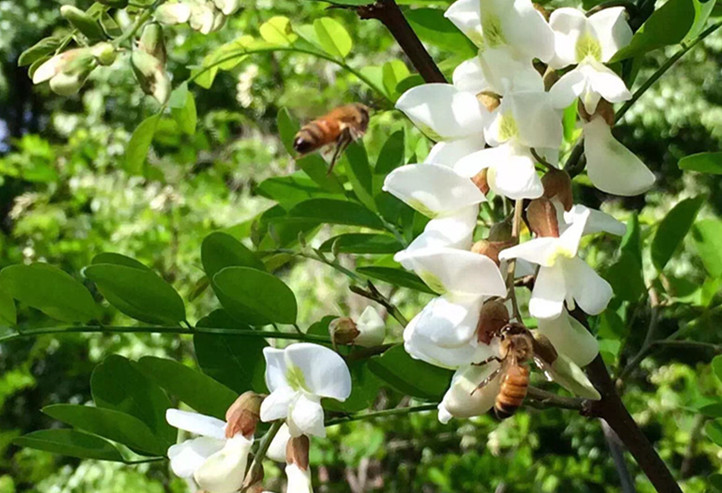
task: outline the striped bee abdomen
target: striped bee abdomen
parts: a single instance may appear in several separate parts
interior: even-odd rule
[[[526,396],[529,383],[529,369],[525,366],[519,365],[515,365],[508,368],[503,378],[499,392],[496,398],[494,409],[498,418],[503,419],[510,417],[522,404]]]
[[[341,131],[341,127],[338,121],[325,118],[320,118],[309,123],[302,127],[295,137],[293,144],[294,150],[302,154],[310,153],[322,147],[335,141],[339,136]]]

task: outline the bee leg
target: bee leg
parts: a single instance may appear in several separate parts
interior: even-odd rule
[[[500,362],[502,362],[502,359],[496,356],[491,356],[485,360],[477,363],[472,363],[472,366],[482,366],[487,364],[493,361]]]
[[[339,157],[346,149],[354,139],[352,137],[348,129],[344,129],[337,139],[336,143],[336,147],[328,170],[327,175],[331,174]]]
[[[501,365],[500,367],[496,369],[482,381],[479,384],[471,393],[471,395],[472,395],[477,391],[481,389],[487,385],[493,380],[502,372],[503,368]]]

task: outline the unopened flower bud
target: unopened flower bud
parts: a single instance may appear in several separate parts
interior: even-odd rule
[[[543,80],[545,91],[549,91],[554,84],[560,79],[560,77],[557,71],[548,67],[543,74]]]
[[[168,100],[171,90],[171,82],[160,60],[149,54],[141,50],[134,50],[131,57],[131,64],[137,79],[140,83],[142,88],[145,93],[153,96],[159,103],[163,104]]]
[[[308,437],[304,435],[296,437],[291,437],[288,442],[286,452],[286,460],[287,464],[295,464],[302,470],[308,470],[309,466],[309,458],[310,442]]]
[[[226,16],[230,16],[238,11],[241,5],[240,0],[213,0],[216,7],[219,10]]]
[[[559,228],[556,210],[551,201],[544,197],[532,200],[529,205],[526,212],[527,222],[531,231],[540,237],[550,237],[559,238]]]
[[[184,2],[176,2],[174,3],[164,3],[157,8],[154,13],[154,18],[159,22],[163,24],[170,25],[178,24],[188,22],[191,16],[191,6]]]
[[[509,312],[502,300],[496,299],[485,302],[482,308],[477,328],[477,341],[488,345],[494,337],[498,335],[503,327],[509,324]]]
[[[203,34],[209,34],[213,29],[216,20],[215,17],[215,9],[213,5],[209,3],[196,3],[191,6],[190,18],[189,20],[191,28]]]
[[[364,347],[373,347],[381,345],[385,339],[386,333],[385,323],[383,319],[375,308],[368,306],[362,313],[356,323],[356,327],[359,333],[354,342],[356,345]]]
[[[91,47],[91,51],[93,55],[100,65],[107,66],[111,65],[115,62],[116,58],[116,52],[115,48],[111,43],[107,42],[100,42]]]
[[[244,479],[242,491],[255,491],[257,486],[260,486],[263,481],[265,474],[264,469],[262,463],[254,461],[251,466]],[[262,492],[262,487],[261,490],[257,490]]]
[[[146,25],[138,42],[138,48],[143,51],[151,55],[157,59],[163,64],[165,64],[167,57],[163,31],[162,27],[157,23],[151,23]]]
[[[615,112],[612,104],[604,99],[600,99],[593,114],[587,112],[581,99],[578,104],[578,110],[582,118],[586,121],[591,121],[596,116],[601,116],[611,128],[615,122]]]
[[[499,95],[490,91],[484,91],[476,95],[478,100],[490,113],[500,106],[501,99]]]
[[[76,48],[54,56],[43,63],[35,70],[32,77],[35,85],[49,80],[63,71],[76,59],[92,58],[92,54],[88,48]]]
[[[570,176],[565,170],[551,169],[542,177],[542,184],[544,188],[544,197],[551,200],[556,198],[562,205],[566,211],[570,211],[573,206],[573,202],[572,181]]]
[[[486,168],[470,179],[473,180],[472,181],[483,194],[487,194],[489,192],[490,188],[488,181],[487,175],[488,169]]]
[[[99,23],[84,11],[76,7],[69,5],[63,5],[60,9],[61,15],[76,29],[86,36],[89,40],[93,41],[105,39],[105,35]]]
[[[251,437],[254,435],[257,425],[260,420],[260,409],[263,397],[255,392],[249,391],[241,395],[228,409],[226,413],[226,437],[230,438],[239,433],[246,437]]]
[[[329,329],[333,342],[338,345],[349,345],[353,343],[360,333],[356,326],[356,324],[350,317],[340,317],[331,321],[329,325]]]
[[[504,242],[512,240],[512,223],[511,218],[494,224],[491,226],[487,240],[495,242]]]
[[[213,25],[210,32],[216,32],[223,28],[225,25],[227,18],[221,11],[217,10],[214,13],[214,18]]]
[[[499,254],[501,251],[514,245],[514,241],[500,241],[480,240],[473,244],[471,251],[475,253],[487,256],[497,264],[497,266],[500,265]]]
[[[89,73],[77,73],[71,74],[61,73],[53,77],[50,81],[50,87],[53,92],[61,96],[70,96],[75,94],[82,88],[86,81],[89,74]]]

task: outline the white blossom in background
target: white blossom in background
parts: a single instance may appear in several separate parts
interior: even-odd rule
[[[210,493],[233,493],[241,488],[245,475],[248,457],[253,443],[253,436],[245,437],[241,432],[230,437],[226,437],[227,423],[214,417],[169,408],[166,413],[166,420],[170,425],[199,436],[170,447],[168,453],[171,468],[176,475],[182,478],[193,478],[200,488]]]
[[[351,376],[344,360],[335,351],[319,345],[307,343],[298,343],[290,345],[284,349],[264,348],[264,356],[266,360],[266,382],[271,393],[261,404],[261,420],[267,422],[286,418],[291,436],[308,435],[325,436],[324,413],[320,401],[324,397],[343,401],[347,399],[351,392]]]

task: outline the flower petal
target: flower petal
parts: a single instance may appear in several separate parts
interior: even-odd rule
[[[483,36],[481,28],[480,9],[480,0],[456,0],[446,11],[444,15],[477,46],[480,47],[484,45]]]
[[[538,265],[549,267],[554,264],[549,262],[550,255],[556,248],[558,240],[554,238],[546,237],[548,238],[538,238],[524,242],[513,247],[502,250],[499,255],[499,260],[508,260],[514,258],[520,258]]]
[[[266,457],[276,462],[282,463],[286,462],[286,450],[288,441],[291,437],[288,425],[284,423],[281,427],[276,435],[271,442],[266,454]]]
[[[470,366],[458,370],[453,377],[450,387],[439,405],[439,418],[442,423],[448,422],[449,417],[465,418],[482,415],[492,408],[501,385],[501,374],[481,388],[477,388],[480,383],[499,367],[499,362],[493,361],[481,366]]]
[[[590,91],[598,94],[607,101],[614,103],[630,100],[632,95],[621,78],[613,71],[604,65],[594,60],[591,60],[582,64],[582,68],[588,81],[588,87]],[[590,115],[596,110],[596,103],[593,108],[585,108]]]
[[[386,335],[386,325],[384,320],[373,306],[368,306],[356,321],[356,326],[359,332],[354,342],[355,345],[363,347],[374,347],[382,344]]]
[[[478,134],[462,139],[446,142],[440,142],[434,145],[424,162],[434,164],[441,165],[453,168],[460,159],[474,152],[484,149],[486,144],[482,134]]]
[[[595,358],[599,351],[599,345],[595,337],[583,326],[579,322],[564,311],[561,316],[555,319],[539,319],[538,331],[549,339],[557,352],[562,353],[577,365],[583,367],[587,365]]]
[[[240,489],[244,481],[248,457],[253,443],[253,439],[248,439],[239,434],[227,440],[223,449],[209,457],[194,474],[194,479],[200,488],[210,493],[234,493]]]
[[[351,392],[351,378],[349,370],[343,358],[334,351],[326,347],[309,343],[295,343],[284,349],[288,364],[292,364],[300,369],[305,380],[305,384],[311,393],[318,396],[331,398],[341,401],[347,399]]]
[[[557,383],[579,397],[596,400],[600,400],[601,396],[587,377],[583,371],[563,354],[559,354],[557,358],[549,369],[552,379]]]
[[[512,91],[544,91],[544,85],[543,78],[534,67],[531,60],[518,58],[509,46],[500,46],[493,48],[485,48],[480,55],[480,62],[484,76],[491,90],[503,96]]]
[[[457,347],[463,344],[470,343],[474,338],[477,328],[481,308],[484,298],[477,296],[457,296],[445,295],[431,300],[421,312],[416,327],[418,332],[433,343],[443,347]]]
[[[586,32],[588,28],[588,21],[583,12],[573,8],[558,8],[551,13],[549,21],[550,26],[554,32],[555,38],[555,56],[550,62],[550,66],[555,69],[560,69],[578,62],[576,50],[577,43],[582,33]]]
[[[562,109],[567,107],[579,97],[588,91],[588,81],[581,67],[579,66],[563,75],[551,88],[549,92],[552,106],[557,109]]]
[[[43,63],[34,71],[32,79],[34,84],[38,84],[49,80],[59,73],[67,62],[67,54],[64,58],[62,54],[54,56]]]
[[[476,95],[489,89],[490,87],[484,76],[484,72],[478,56],[465,61],[458,65],[454,71],[452,77],[453,85],[459,90],[469,92]]]
[[[526,198],[531,199],[541,197],[544,191],[543,186],[535,168],[534,159],[528,154],[522,153],[520,149],[515,149],[505,161],[499,161],[496,165],[489,168],[487,178],[489,186],[495,193],[513,200],[518,200]]]
[[[575,213],[571,222],[571,225],[566,228],[559,238],[559,245],[566,255],[572,257],[577,254],[580,241],[590,214],[590,210],[578,209]]]
[[[206,437],[200,437],[193,439],[184,441],[178,444],[172,445],[168,450],[167,454],[170,460],[170,465],[173,472],[177,477],[186,478],[192,477],[193,473],[206,461],[206,459],[223,448],[225,444],[225,439],[218,439]]]
[[[326,430],[324,424],[324,413],[319,398],[313,398],[302,394],[293,405],[288,419],[289,425],[289,429],[291,436],[299,436],[300,434],[326,437]]]
[[[484,195],[470,180],[459,175],[453,170],[445,166],[430,164],[423,165],[408,165],[397,168],[387,175],[382,189],[392,194],[426,216],[431,218],[455,212],[486,200]]]
[[[287,417],[289,408],[293,400],[298,393],[289,387],[280,387],[273,391],[263,401],[261,405],[260,414],[261,420],[265,422],[273,421]]]
[[[609,283],[605,280],[583,260],[578,258],[567,260],[565,267],[565,274],[568,290],[581,309],[586,313],[592,315],[596,315],[605,310],[613,295],[613,291]]]
[[[633,33],[625,17],[625,8],[621,6],[619,7],[612,7],[603,9],[589,17],[588,22],[595,33],[602,49],[602,56],[601,61],[606,62],[610,60],[620,49],[627,46],[631,41]]]
[[[418,86],[410,89],[401,96],[396,104],[396,108],[403,112],[411,119],[413,123],[435,140],[450,140],[483,133],[486,111],[482,108],[475,94],[459,90],[451,84],[432,83]]]
[[[226,423],[216,418],[193,412],[183,411],[175,409],[168,409],[166,412],[166,420],[171,426],[194,434],[217,439],[225,439],[225,433]]]
[[[563,212],[563,221],[568,224],[571,224],[579,214],[586,210],[590,212],[584,228],[583,235],[587,235],[602,232],[606,232],[618,236],[623,236],[626,232],[626,225],[610,215],[598,210],[588,208],[582,204],[573,205],[572,210]]]
[[[276,348],[266,347],[263,351],[264,357],[266,361],[266,365],[265,380],[268,387],[271,392],[288,386],[286,379],[287,368],[283,350],[275,349]]]
[[[624,196],[632,196],[640,194],[650,189],[655,181],[654,174],[646,167],[642,161],[613,137],[610,128],[601,117],[596,117],[584,125],[584,146],[587,159],[587,173],[595,187],[607,193]]]
[[[481,3],[481,24],[486,46],[493,48],[503,43],[512,48],[521,56],[530,60],[537,58],[545,62],[549,61],[554,55],[554,33],[540,12],[536,10],[530,0],[514,0],[512,4],[507,0],[486,0]]]
[[[553,107],[548,93],[541,91],[514,92],[503,99],[510,107],[518,128],[518,141],[528,147],[551,148],[558,148],[561,143],[563,130],[560,115]]]
[[[409,252],[402,256],[400,251],[396,256],[397,261],[408,261],[418,275],[434,290],[442,294],[446,293],[497,296],[503,296],[507,293],[504,280],[496,264],[488,257],[471,252],[448,248],[427,248]]]
[[[559,264],[552,267],[541,267],[538,273],[529,303],[529,311],[532,316],[539,319],[551,319],[559,317],[562,312],[566,293],[565,279],[564,272]]]
[[[300,468],[295,464],[288,464],[285,469],[288,483],[286,493],[313,493],[310,469],[304,470]]]

